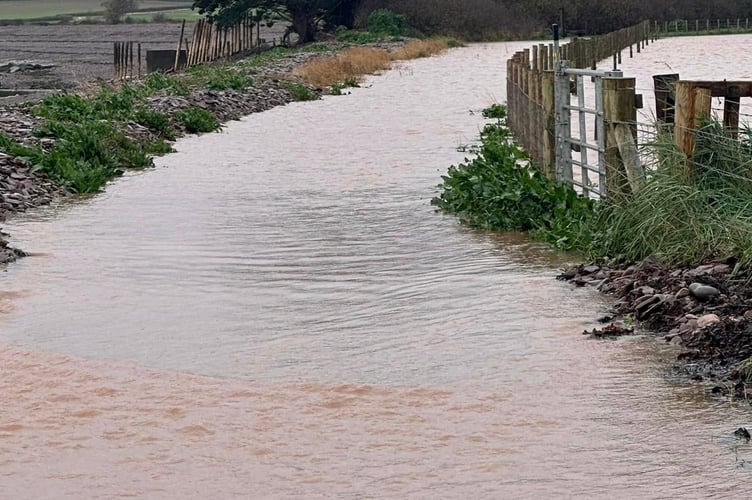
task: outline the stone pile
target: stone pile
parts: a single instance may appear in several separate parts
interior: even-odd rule
[[[690,360],[693,377],[697,380],[707,378],[718,380],[736,376],[739,363],[752,356],[752,290],[745,280],[731,278],[734,261],[710,262],[697,267],[685,268],[668,268],[652,257],[639,264],[623,268],[610,268],[606,266],[582,265],[567,270],[558,277],[579,286],[591,286],[616,298],[612,315],[602,319],[606,324],[619,317],[622,321],[588,333],[598,337],[613,336],[615,331],[625,335],[633,332],[623,324],[633,322],[640,326],[642,331],[660,334],[669,342],[682,346],[686,349],[679,357],[684,360]]]

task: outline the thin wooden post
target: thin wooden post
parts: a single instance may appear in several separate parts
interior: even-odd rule
[[[653,76],[655,101],[656,118],[659,123],[673,125],[674,121],[675,95],[674,83],[679,80],[679,74],[662,74]]]
[[[731,85],[727,88],[724,100],[724,118],[723,116],[724,127],[730,130],[733,137],[736,138],[738,134],[739,124],[739,114],[741,90],[739,87]]]
[[[119,46],[118,42],[113,42],[113,79],[118,79],[119,75]]]
[[[692,173],[693,167],[692,161],[695,142],[695,132],[701,120],[710,116],[711,108],[711,89],[697,87],[695,83],[690,81],[677,81],[676,86],[676,110],[674,134],[674,143],[684,155],[685,159],[678,174],[686,182],[691,182],[693,177]]]
[[[183,19],[180,32],[179,39],[177,45],[176,52],[173,69],[174,71],[178,71],[179,67],[179,62],[181,50],[183,43],[184,34],[186,21],[187,20]]]
[[[129,63],[129,76],[132,80],[133,77],[134,71],[134,60],[133,45],[133,41],[129,42],[128,41]]]
[[[141,44],[142,43],[138,42],[137,47],[137,58],[138,64],[137,62],[138,68],[138,78],[140,79],[142,75],[142,57]]]
[[[541,88],[545,130],[543,134],[543,149],[542,168],[545,175],[551,179],[555,179],[556,176],[555,167],[556,158],[555,153],[555,135],[556,131],[555,112],[555,95],[554,97],[555,79],[554,72],[549,70],[544,72],[542,76]]]
[[[628,136],[634,139],[636,123],[635,88],[636,78],[603,78],[603,88],[604,122],[606,131],[605,152],[607,197],[615,203],[619,203],[628,197],[630,193],[639,190],[641,186],[641,166],[634,164],[635,159],[626,153],[631,149],[625,142]]]

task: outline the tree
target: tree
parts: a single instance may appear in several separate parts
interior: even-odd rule
[[[300,43],[309,42],[315,40],[320,22],[324,21],[329,25],[336,25],[343,24],[351,28],[354,21],[355,11],[360,4],[360,0],[194,0],[193,9],[213,20],[221,26],[232,24],[250,11],[256,11],[257,16],[261,13],[263,18],[270,20],[277,18],[290,21],[292,30],[298,34]]]
[[[136,8],[136,0],[108,0],[102,3],[102,5],[105,9],[105,19],[108,23],[115,24],[121,23],[124,15],[135,10]]]

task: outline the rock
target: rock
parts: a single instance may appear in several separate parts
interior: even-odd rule
[[[710,325],[720,323],[721,321],[717,314],[707,314],[702,316],[697,319],[697,328],[703,328]]]
[[[734,431],[734,436],[740,439],[745,439],[743,440],[749,441],[752,437],[749,432],[745,427],[741,427]]]
[[[689,287],[690,294],[699,300],[706,300],[716,296],[720,294],[720,291],[716,288],[709,285],[698,283],[692,283]]]
[[[594,274],[601,270],[600,266],[592,265],[587,265],[589,266],[585,266],[581,269],[582,274]]]
[[[711,274],[727,274],[731,272],[731,268],[732,267],[727,264],[718,264],[712,267]]]
[[[651,296],[656,294],[656,290],[653,288],[649,286],[642,286],[640,287],[635,289],[635,291],[640,293],[641,295],[646,296]]]
[[[644,259],[640,266],[640,269],[645,270],[656,270],[665,269],[664,265],[656,256],[650,255]]]
[[[675,294],[676,300],[681,299],[690,295],[689,289],[685,287],[683,287]]]
[[[744,319],[748,320],[752,320],[752,310],[746,310],[743,315]]]

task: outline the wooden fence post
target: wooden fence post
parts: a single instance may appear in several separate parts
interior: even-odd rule
[[[554,72],[550,70],[543,73],[542,84],[542,102],[545,120],[545,131],[543,135],[543,153],[542,168],[545,175],[551,179],[556,179],[555,164],[556,159],[555,152],[555,125],[555,108],[554,83],[555,79]]]
[[[636,154],[636,133],[635,78],[603,78],[603,85],[604,123],[606,131],[605,151],[607,195],[608,199],[616,203],[620,203],[632,193],[640,189],[643,181],[639,159]]]
[[[118,79],[119,75],[119,46],[118,42],[113,42],[113,79]]]
[[[674,143],[686,158],[681,166],[680,177],[686,182],[691,182],[693,177],[692,172],[692,160],[695,142],[695,132],[701,120],[705,117],[709,117],[711,109],[711,90],[697,87],[694,82],[678,81],[676,85],[676,109],[674,135]]]
[[[729,85],[726,90],[726,94],[724,97],[724,115],[723,117],[724,127],[730,130],[733,137],[737,139],[739,127],[739,116],[741,89],[737,86],[733,85]]]
[[[662,75],[653,75],[655,102],[656,118],[660,124],[664,124],[673,125],[674,121],[675,96],[674,83],[679,80],[679,74],[662,74]]]
[[[179,67],[179,62],[181,49],[183,44],[183,40],[185,28],[186,21],[187,20],[183,19],[176,51],[175,59],[173,69],[173,71],[178,71]]]

